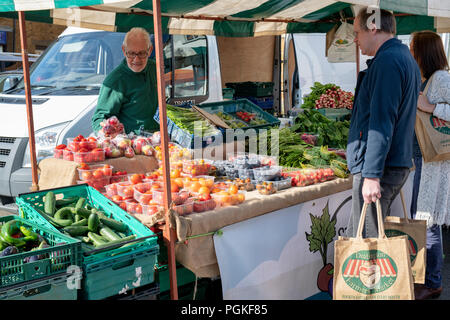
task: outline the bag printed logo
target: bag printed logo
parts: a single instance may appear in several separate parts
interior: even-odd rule
[[[378,250],[361,250],[349,256],[345,261],[342,268],[342,272],[345,283],[354,290],[362,294],[368,295],[383,292],[392,286],[396,282],[398,271],[397,266],[392,258],[383,252]]]
[[[430,122],[433,128],[442,134],[450,135],[450,122],[440,119],[432,115],[430,115]]]
[[[392,237],[406,235],[408,239],[409,248],[411,263],[415,260],[418,252],[418,247],[417,243],[410,235],[399,230],[389,229],[385,229],[385,233],[387,237]]]

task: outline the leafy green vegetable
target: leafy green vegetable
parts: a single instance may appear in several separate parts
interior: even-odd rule
[[[329,208],[328,201],[326,205],[322,212],[321,217],[316,217],[310,213],[311,223],[311,233],[309,234],[305,231],[306,237],[310,244],[308,249],[312,252],[320,251],[324,266],[327,264],[327,252],[328,244],[332,242],[335,235],[336,235],[336,231],[335,227],[336,223],[336,218],[330,219]]]
[[[304,109],[313,109],[315,106],[315,101],[320,98],[320,96],[324,93],[329,89],[336,89],[340,88],[340,87],[334,84],[329,83],[327,84],[322,84],[318,82],[314,82],[313,88],[312,86],[311,89],[311,93],[303,99],[303,104],[300,106]]]

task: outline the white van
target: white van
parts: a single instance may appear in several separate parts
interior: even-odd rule
[[[222,100],[222,88],[226,82],[263,79],[274,82],[274,105],[277,112],[286,114],[289,109],[299,105],[301,94],[315,81],[333,81],[338,84],[345,83],[343,88],[351,90],[356,82],[356,66],[352,64],[331,68],[322,61],[326,35],[312,36],[295,34],[284,37],[234,39],[205,36],[172,35],[164,48],[165,76],[167,102],[171,104],[214,102]],[[79,134],[87,136],[91,133],[91,118],[96,106],[99,90],[106,75],[116,67],[123,58],[121,47],[125,34],[69,27],[58,38],[39,58],[30,68],[37,161],[53,156],[54,147]],[[31,169],[28,140],[27,119],[23,80],[16,85],[0,94],[0,185],[0,202],[6,210],[19,193],[28,192],[31,185]],[[280,44],[284,40],[285,56],[281,55]],[[244,51],[250,52],[253,56],[245,56]],[[280,109],[280,99],[284,107]]]
[[[106,75],[118,65],[123,58],[121,47],[125,34],[69,27],[58,38],[40,57],[30,68],[30,80],[32,91],[32,100],[37,160],[52,156],[54,147],[59,144],[66,143],[66,139],[81,134],[87,136],[91,133],[91,118],[96,106],[99,90]],[[217,52],[217,48],[214,37],[181,36],[174,36],[164,48],[166,76],[166,94],[169,103],[178,104],[185,102],[197,103],[219,101],[222,97]],[[13,87],[0,94],[0,169],[0,200],[3,205],[14,202],[14,197],[23,192],[29,192],[31,184],[31,168],[28,139],[27,115],[23,80]]]

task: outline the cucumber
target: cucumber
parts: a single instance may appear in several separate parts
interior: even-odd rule
[[[83,208],[84,208],[85,202],[86,204],[86,199],[82,197],[80,197],[77,202],[75,206],[76,209]]]
[[[86,226],[68,226],[62,229],[71,235],[69,236],[82,236],[87,235],[85,234],[89,232],[89,228]]]
[[[112,230],[109,227],[105,226],[99,229],[101,230],[99,231],[102,236],[110,241],[113,241],[123,239]]]
[[[100,217],[100,222],[101,222],[105,225],[118,232],[126,232],[128,229],[127,225],[119,221],[109,218]]]
[[[56,203],[55,203],[57,207],[64,207],[69,205],[77,201],[78,199],[78,197],[67,197],[69,198],[60,199],[56,200]]]
[[[51,191],[50,191],[46,193],[44,204],[44,212],[52,216],[55,214],[56,208],[56,199],[54,193]]]
[[[77,214],[83,217],[84,218],[89,218],[89,217],[92,212],[93,211],[83,208],[72,208],[71,210],[73,214]]]
[[[88,236],[89,238],[93,243],[95,247],[102,245],[108,244],[110,242],[107,242],[102,238],[98,235],[92,232],[88,232]]]
[[[71,226],[87,226],[88,224],[88,219],[84,218],[83,219],[78,221],[71,224]]]
[[[74,222],[71,220],[66,220],[56,219],[37,208],[35,208],[41,216],[54,226],[57,228],[59,228],[71,225]]]
[[[84,219],[86,218],[84,218],[80,215],[79,214],[75,214],[75,217],[74,222],[76,223]],[[73,211],[72,212],[73,214]]]
[[[119,244],[126,241],[132,240],[136,238],[136,235],[133,235],[122,238],[119,240],[110,241],[110,242],[103,244],[96,245],[96,249],[99,249],[110,246],[117,244]]]
[[[100,220],[98,214],[94,212],[95,213],[91,213],[88,219],[88,226],[90,231],[95,232],[99,229]]]
[[[68,219],[73,220],[72,209],[69,207],[64,207],[56,211],[55,215],[54,213],[54,218],[57,219]]]

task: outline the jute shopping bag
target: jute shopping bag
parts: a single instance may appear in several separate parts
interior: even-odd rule
[[[368,204],[364,203],[362,210],[357,233],[355,238],[345,237],[340,237],[335,241],[334,258],[333,300],[414,300],[414,291],[408,245],[406,236],[399,236],[390,238],[386,237],[382,217],[380,203],[377,199],[376,205],[378,225],[378,238],[362,238],[362,232]]]
[[[424,161],[425,162],[432,162],[437,161],[450,160],[450,123],[436,117],[431,114],[417,109],[415,127],[415,131]],[[423,92],[424,96],[427,93],[429,85],[432,82],[433,74],[429,80]]]
[[[409,252],[414,283],[418,283],[422,284],[425,282],[426,260],[426,237],[427,229],[426,220],[416,220],[408,218],[403,192],[401,190],[400,195],[404,213],[404,219],[396,216],[387,216],[384,221],[385,233],[387,237],[393,237],[401,235],[406,235],[408,240]]]

